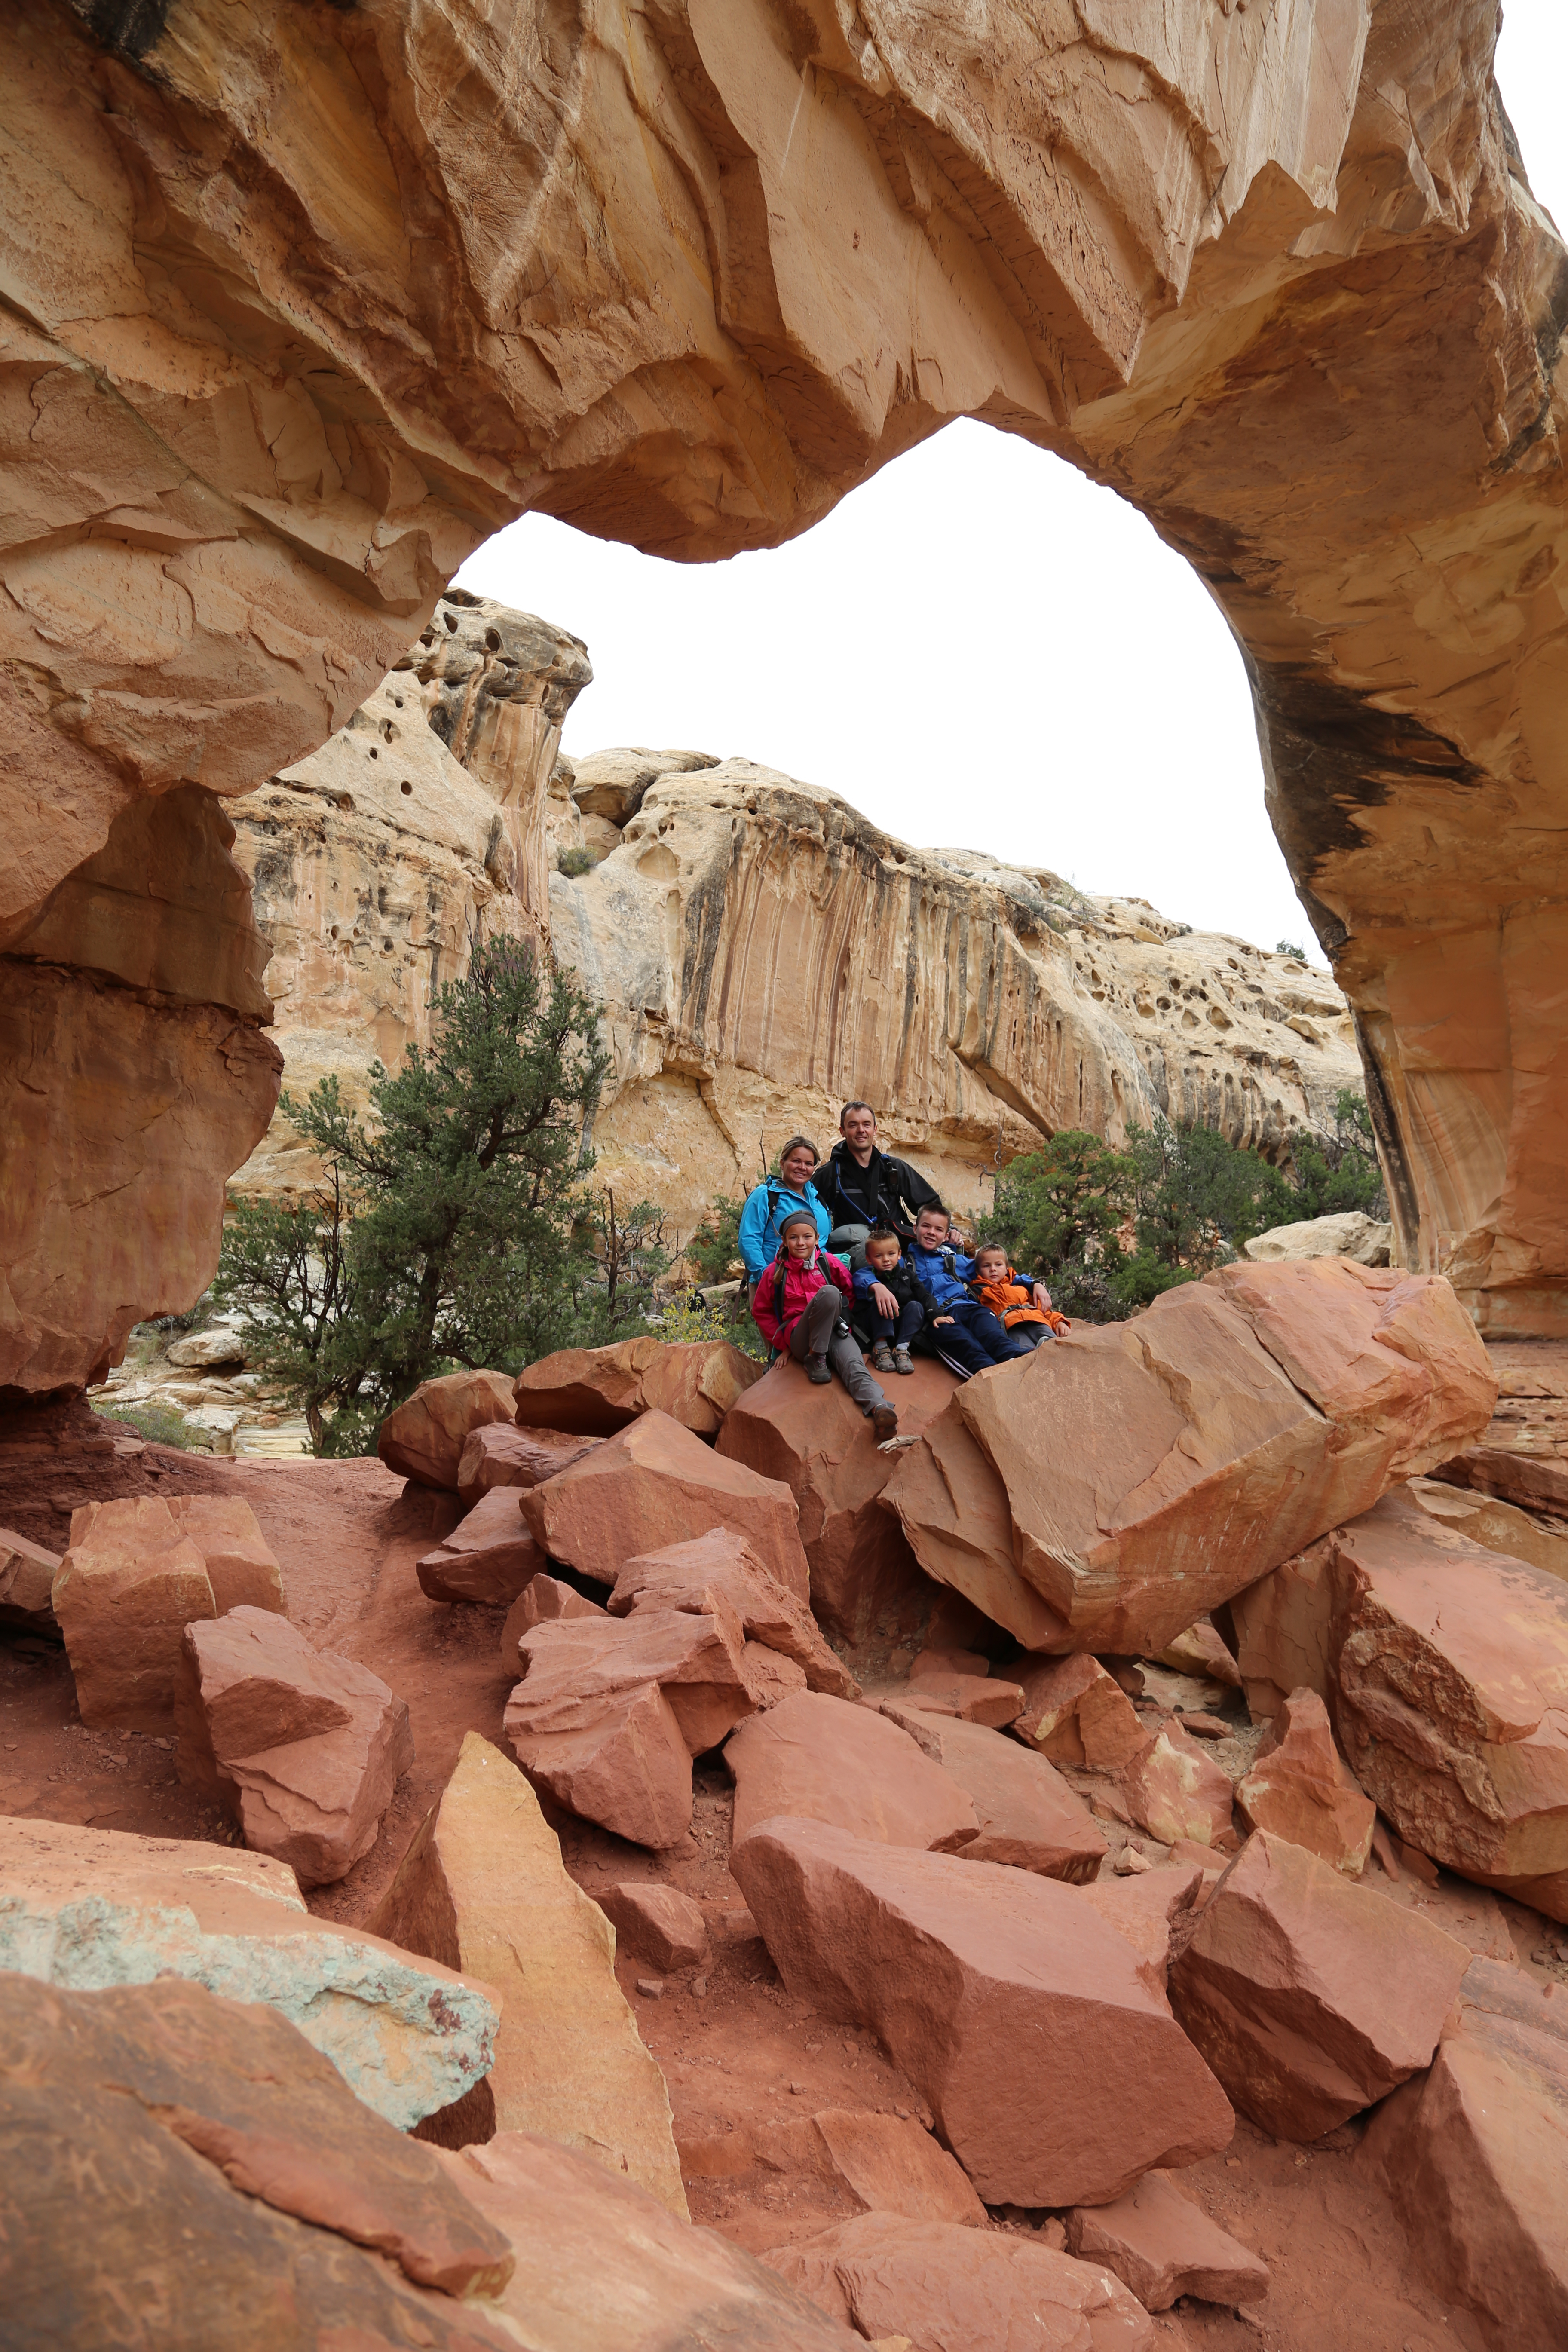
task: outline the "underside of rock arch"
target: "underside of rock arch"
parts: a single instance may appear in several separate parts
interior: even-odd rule
[[[668,556],[710,560],[801,532],[870,472],[957,415],[974,415],[1065,456],[1136,503],[1209,584],[1247,659],[1274,821],[1314,926],[1354,1007],[1401,1244],[1410,1263],[1447,1272],[1487,1329],[1556,1333],[1568,1327],[1568,1235],[1562,1213],[1568,1045],[1568,646],[1559,359],[1568,260],[1534,198],[1490,77],[1498,0],[16,0],[0,52],[0,415],[8,495],[0,576],[0,951],[5,952],[0,1388],[34,1394],[80,1384],[139,1315],[183,1303],[211,1271],[223,1181],[266,1126],[277,1078],[239,876],[214,797],[245,793],[328,739],[428,625],[443,584],[486,534],[531,507]],[[542,925],[542,828],[518,803],[520,776],[542,793],[570,686],[519,702],[497,644],[492,714],[505,850],[522,925]]]

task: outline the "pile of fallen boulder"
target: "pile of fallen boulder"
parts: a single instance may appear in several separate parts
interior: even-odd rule
[[[226,1497],[135,1498],[79,1509],[63,1559],[4,1538],[0,1607],[59,1625],[85,1722],[171,1733],[180,1774],[226,1809],[247,1853],[16,1821],[0,1824],[0,2061],[45,2148],[0,2190],[0,2244],[44,2242],[71,2179],[58,2115],[111,2179],[151,2182],[149,2229],[195,2236],[165,2343],[275,2341],[207,2263],[289,2279],[320,2341],[353,2325],[378,2342],[671,2345],[731,2336],[752,2346],[1145,2347],[1179,2297],[1252,2308],[1268,2294],[1268,2267],[1182,2191],[1179,2173],[1229,2146],[1237,2116],[1304,2147],[1356,2123],[1361,2161],[1388,2186],[1426,2276],[1495,2347],[1568,2340],[1568,2250],[1559,2197],[1568,2138],[1568,2005],[1402,1895],[1446,1871],[1568,1922],[1568,1531],[1455,1472],[1492,1423],[1498,1386],[1485,1349],[1443,1280],[1320,1258],[1237,1266],[966,1383],[923,1363],[887,1447],[841,1394],[715,1344],[630,1343],[430,1381],[383,1424],[380,1456],[426,1496],[433,1540],[415,1573],[437,1608],[490,1610],[510,1686],[500,1724],[477,1725],[362,1932],[314,1917],[298,1890],[338,1883],[374,1847],[412,1749],[405,1702],[354,1660],[320,1654],[289,1619],[282,1574],[247,1507]],[[869,2035],[919,2097],[919,2115],[820,2114],[811,2154],[852,2217],[755,2260],[689,2222],[668,2094],[613,1969],[617,1936],[663,1977],[708,1968],[710,1922],[658,1868],[692,1828],[694,1774],[721,1763],[734,1790],[728,1866],[773,1969],[817,2016]],[[562,1860],[574,1822],[646,1850],[652,1874],[585,1895]],[[58,2336],[59,2288],[27,2280],[18,2342]],[[84,2265],[79,2309],[106,2308],[119,2218]]]

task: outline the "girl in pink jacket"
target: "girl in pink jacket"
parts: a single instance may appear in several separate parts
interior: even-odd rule
[[[791,1212],[782,1222],[779,1254],[759,1278],[752,1300],[752,1319],[775,1350],[805,1364],[809,1381],[827,1385],[835,1370],[854,1401],[872,1422],[879,1444],[897,1433],[898,1414],[869,1370],[847,1326],[853,1288],[847,1268],[820,1247],[816,1221],[808,1211]]]

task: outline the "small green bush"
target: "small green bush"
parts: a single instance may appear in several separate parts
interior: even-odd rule
[[[210,1453],[213,1449],[209,1433],[192,1429],[176,1409],[150,1401],[122,1405],[105,1404],[97,1408],[100,1416],[122,1423],[146,1442],[186,1451]]]
[[[1296,959],[1303,963],[1307,963],[1309,959],[1306,949],[1298,943],[1283,939],[1279,939],[1276,945],[1276,953]]]
[[[572,878],[580,877],[594,868],[599,861],[594,851],[586,846],[573,846],[563,850],[558,856],[558,869],[563,875]]]

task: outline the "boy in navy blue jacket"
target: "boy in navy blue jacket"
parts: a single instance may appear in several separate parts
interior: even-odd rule
[[[974,1260],[950,1246],[951,1216],[944,1207],[922,1207],[916,1221],[915,1238],[907,1254],[909,1267],[934,1299],[936,1314],[917,1337],[919,1352],[935,1354],[963,1377],[1031,1352],[1030,1342],[1008,1332],[994,1314],[975,1299],[968,1286],[974,1277]]]
[[[866,1263],[854,1273],[854,1297],[851,1324],[855,1335],[869,1351],[873,1368],[879,1371],[910,1374],[913,1370],[909,1344],[922,1328],[942,1320],[933,1296],[905,1259],[899,1236],[889,1226],[872,1227],[864,1246]]]

